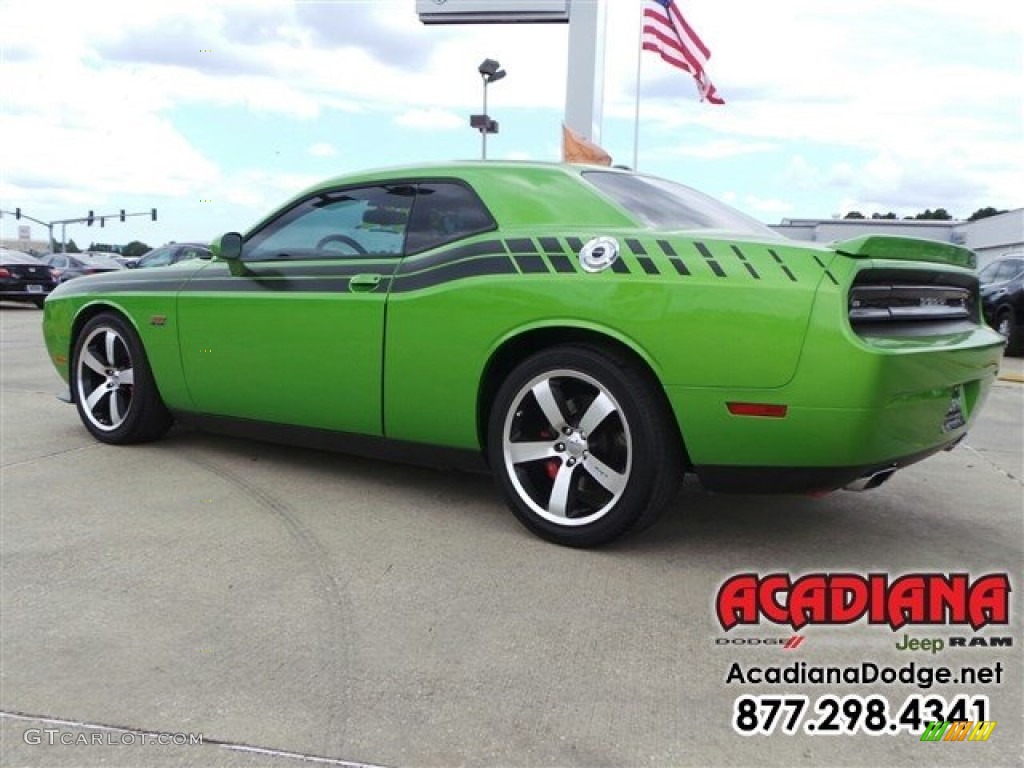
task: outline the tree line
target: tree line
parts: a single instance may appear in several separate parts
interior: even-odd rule
[[[934,210],[928,209],[913,216],[905,216],[902,220],[952,220],[953,216],[944,208],[938,208]],[[873,213],[868,217],[858,211],[850,211],[842,218],[850,220],[895,220],[899,218],[895,213],[891,212],[883,214]],[[977,210],[966,221],[971,222],[1003,213],[1007,210],[999,210],[993,207],[985,207]]]
[[[123,246],[117,245],[91,242],[86,251],[112,252],[127,257],[139,257],[149,252],[153,247],[140,241],[135,240]],[[72,238],[65,243],[65,250],[69,253],[81,253],[82,249],[78,246]],[[51,241],[51,251],[60,252],[60,244],[55,241]]]

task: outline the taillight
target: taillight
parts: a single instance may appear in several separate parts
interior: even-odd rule
[[[5,268],[1,267],[0,268],[0,278],[7,278],[11,277],[11,274],[9,270]]]

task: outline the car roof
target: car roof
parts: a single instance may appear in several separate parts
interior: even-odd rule
[[[397,183],[450,179],[461,180],[470,184],[483,200],[500,226],[559,224],[571,219],[576,226],[635,227],[637,222],[624,211],[581,180],[581,174],[587,171],[632,174],[627,170],[608,167],[529,161],[496,161],[468,160],[457,162],[418,164],[380,168],[329,178],[306,189],[284,202],[249,229],[250,234],[261,228],[282,211],[313,195],[342,187],[386,182]]]
[[[120,266],[115,257],[117,254],[102,252],[83,252],[76,254],[67,254],[87,263],[101,264],[114,264]]]
[[[144,256],[154,252],[158,250],[162,250],[166,248],[193,247],[203,248],[209,250],[211,245],[207,242],[193,241],[176,241],[157,246],[152,248],[143,255]]]
[[[34,264],[40,263],[38,259],[27,253],[11,249],[0,248],[0,261],[7,263]]]

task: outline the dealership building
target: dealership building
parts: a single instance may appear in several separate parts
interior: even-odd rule
[[[771,225],[772,229],[789,238],[802,241],[826,243],[869,235],[889,235],[927,239],[964,246],[977,253],[979,266],[983,266],[998,256],[1011,251],[1024,251],[1024,208],[1020,208],[971,222],[964,221],[863,219],[783,219],[779,225]]]

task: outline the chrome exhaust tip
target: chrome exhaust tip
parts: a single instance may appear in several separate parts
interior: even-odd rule
[[[895,466],[870,473],[844,486],[844,490],[859,492],[875,489],[890,479],[898,469]]]

